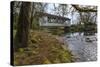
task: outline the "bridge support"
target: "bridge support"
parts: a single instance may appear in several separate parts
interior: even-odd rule
[[[71,27],[67,26],[65,27],[64,28],[64,33],[66,33],[70,32],[70,28]]]

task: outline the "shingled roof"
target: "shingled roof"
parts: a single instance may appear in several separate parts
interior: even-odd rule
[[[50,18],[55,19],[66,20],[70,20],[70,19],[65,17],[59,16],[52,14],[41,12],[36,12],[35,14],[39,16],[46,16]]]

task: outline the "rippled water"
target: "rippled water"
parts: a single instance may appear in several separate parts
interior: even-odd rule
[[[83,33],[82,34],[79,34],[79,33],[74,33],[69,35],[68,34],[63,37],[65,42],[68,43],[68,47],[69,47],[69,49],[72,51],[73,54],[76,57],[76,60],[77,62],[81,62],[81,61],[96,61],[97,60],[97,37],[96,34],[92,36],[84,36]],[[87,41],[86,41],[87,38]],[[88,40],[89,39],[89,40]],[[88,42],[87,42],[88,41]]]

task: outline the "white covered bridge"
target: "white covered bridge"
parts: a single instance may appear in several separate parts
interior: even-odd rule
[[[37,12],[36,14],[40,17],[39,20],[39,25],[42,26],[62,26],[63,27],[70,26],[70,19],[65,17],[55,15],[41,12]]]

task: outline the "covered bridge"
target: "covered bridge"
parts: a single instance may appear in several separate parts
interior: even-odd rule
[[[70,19],[65,17],[55,15],[41,12],[36,12],[35,14],[40,17],[39,20],[39,25],[42,26],[64,26],[62,27],[70,26]]]

